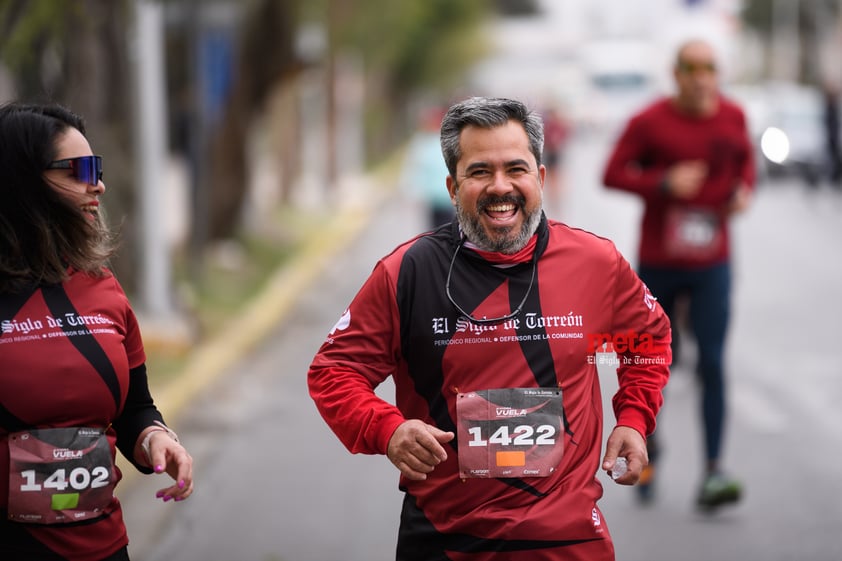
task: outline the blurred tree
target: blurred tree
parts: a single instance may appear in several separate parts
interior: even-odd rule
[[[303,65],[295,51],[299,0],[168,0],[167,53],[167,80],[171,150],[187,158],[191,174],[191,227],[189,245],[186,249],[193,280],[198,282],[203,274],[204,249],[208,244],[235,236],[239,231],[250,178],[250,136],[257,121],[266,118],[274,93],[281,83],[294,83]],[[281,190],[289,189],[289,166],[284,166]],[[281,158],[295,160],[298,155],[294,152],[281,154]]]
[[[123,0],[71,0],[59,2],[51,0],[0,0],[0,59],[7,67],[12,78],[15,98],[24,101],[57,102],[84,116],[93,149],[104,157],[104,178],[108,187],[106,207],[111,217],[122,217],[120,231],[123,249],[111,265],[128,291],[133,290],[137,238],[132,220],[135,194],[133,186],[131,78],[125,29],[130,27],[130,2]]]
[[[293,88],[304,66],[296,49],[296,40],[302,21],[318,24],[326,33],[328,46],[321,62],[325,73],[327,142],[323,162],[328,188],[336,182],[338,173],[336,146],[339,92],[336,86],[337,60],[348,53],[362,58],[365,76],[367,153],[383,157],[402,139],[413,122],[407,120],[405,108],[412,94],[422,88],[445,89],[458,81],[465,68],[484,52],[484,44],[479,38],[480,24],[489,12],[490,0],[332,0],[252,0],[243,4],[245,15],[240,31],[232,90],[226,102],[220,122],[209,132],[207,170],[201,188],[208,198],[207,221],[204,234],[198,233],[201,242],[229,237],[238,230],[247,188],[247,138],[254,119],[264,117],[268,98],[286,85]],[[285,185],[280,186],[284,195],[288,195],[289,171],[294,165],[282,166]],[[290,164],[297,154],[290,154],[288,137],[282,156]],[[294,121],[289,126],[308,125]]]
[[[502,14],[514,16],[534,15],[539,12],[537,0],[496,0],[497,9]]]
[[[248,182],[247,155],[249,130],[255,120],[265,115],[267,100],[279,84],[294,80],[301,69],[301,64],[295,51],[295,37],[298,19],[298,0],[255,0],[246,4],[247,10],[240,33],[240,41],[232,86],[220,123],[213,131],[208,146],[209,155],[207,181],[207,194],[210,200],[207,232],[210,239],[230,237],[240,225],[241,210],[245,199]]]
[[[314,0],[307,4],[305,13],[309,18],[328,23],[328,49],[332,56],[345,52],[357,54],[362,58],[365,75],[367,131],[366,153],[378,159],[387,155],[392,147],[405,138],[408,130],[415,124],[407,114],[406,109],[412,95],[422,90],[445,92],[460,82],[463,73],[471,63],[486,52],[486,45],[481,36],[481,25],[493,10],[492,0],[406,0],[399,2],[388,0]],[[331,105],[337,105],[334,97]]]
[[[364,153],[382,159],[405,138],[415,123],[406,109],[418,91],[448,92],[458,82],[466,68],[486,51],[480,27],[497,6],[494,0],[245,0],[161,0],[169,9],[184,8],[195,25],[194,8],[221,3],[235,4],[243,15],[235,35],[232,76],[217,118],[211,127],[196,127],[196,62],[189,34],[175,41],[171,32],[168,47],[180,46],[182,52],[167,50],[170,105],[182,111],[171,120],[172,148],[193,151],[202,174],[196,188],[203,205],[191,250],[196,255],[210,241],[234,235],[239,227],[248,184],[248,136],[253,123],[265,116],[268,99],[283,90],[288,115],[297,111],[295,87],[303,65],[296,47],[302,20],[319,23],[329,37],[322,65],[327,70],[328,132],[335,135],[339,91],[334,82],[337,58],[348,54],[361,60],[365,86],[366,146]],[[86,116],[94,149],[104,156],[110,215],[122,218],[123,249],[113,266],[130,292],[133,288],[137,237],[134,224],[133,121],[130,44],[134,0],[0,0],[0,58],[13,75],[16,98],[58,101]],[[282,158],[293,164],[283,167],[286,191],[298,159],[299,126],[308,126],[303,115],[291,120]],[[334,136],[325,155],[330,178],[337,174]]]

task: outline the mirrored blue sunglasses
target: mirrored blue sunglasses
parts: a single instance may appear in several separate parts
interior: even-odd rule
[[[47,167],[47,169],[71,169],[75,178],[80,181],[93,185],[97,185],[102,178],[103,173],[102,162],[102,156],[84,156],[53,161]]]

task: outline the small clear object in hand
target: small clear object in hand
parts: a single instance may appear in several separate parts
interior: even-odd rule
[[[615,463],[611,471],[611,476],[613,480],[616,480],[624,475],[627,471],[628,467],[626,458],[622,457],[617,457]]]

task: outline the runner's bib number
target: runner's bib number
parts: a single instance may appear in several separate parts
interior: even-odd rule
[[[563,454],[563,407],[561,390],[553,388],[513,388],[509,389],[489,389],[457,395],[457,426],[460,474],[463,478],[534,477],[545,477],[553,473],[560,462]]]
[[[697,259],[703,259],[713,257],[721,250],[722,236],[719,216],[715,213],[699,210],[691,210],[680,208],[672,208],[667,212],[665,237],[666,249],[668,254],[675,257],[683,257]]]
[[[106,513],[112,502],[116,479],[109,443],[102,428],[50,428],[28,430],[10,434],[8,439],[10,455],[8,516],[12,521],[41,524],[63,524],[99,517]]]

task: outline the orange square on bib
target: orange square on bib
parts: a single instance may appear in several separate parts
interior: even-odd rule
[[[496,465],[505,467],[524,466],[525,464],[525,452],[521,451],[511,451],[507,452],[503,451],[498,451],[496,454]]]

